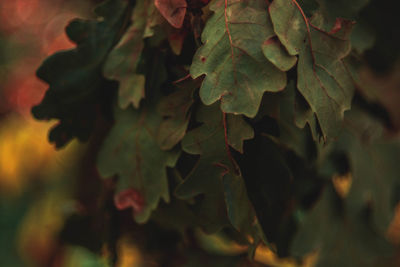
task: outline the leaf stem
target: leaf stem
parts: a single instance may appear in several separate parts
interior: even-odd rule
[[[234,47],[231,34],[229,28],[228,16],[227,12],[228,6],[228,0],[225,0],[224,17],[225,21],[225,25],[226,29],[230,44],[231,50],[232,65],[234,70],[233,72],[235,85],[237,85],[236,69],[234,53]]]
[[[295,4],[297,8],[300,12],[306,25],[308,36],[309,44],[311,52],[311,54],[313,62],[313,68],[315,72],[315,58],[313,52],[312,44],[311,35],[310,25],[308,19],[305,14],[301,7],[296,0],[292,0],[293,4]]]
[[[176,85],[177,84],[190,78],[191,78],[191,76],[189,72],[188,74],[183,77],[178,79],[178,80],[173,81],[172,84]]]

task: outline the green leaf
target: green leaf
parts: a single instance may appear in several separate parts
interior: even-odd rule
[[[106,103],[110,98],[111,89],[115,88],[115,84],[108,81],[102,76],[102,66],[112,48],[118,41],[124,31],[131,12],[131,7],[127,1],[116,0],[108,1],[96,8],[96,14],[103,18],[99,20],[90,20],[74,19],[66,28],[67,36],[78,45],[75,49],[59,52],[46,59],[37,71],[37,76],[50,85],[41,103],[33,108],[32,112],[35,117],[42,120],[59,119],[59,123],[51,130],[49,138],[59,148],[75,137],[83,141],[88,139],[97,117],[98,106]]]
[[[368,207],[372,208],[373,222],[380,232],[384,234],[393,217],[395,202],[395,188],[400,185],[400,176],[398,171],[398,167],[400,156],[400,144],[399,140],[386,140],[382,134],[383,132],[382,125],[377,121],[369,117],[364,113],[356,109],[349,113],[346,118],[346,128],[333,146],[333,151],[343,152],[347,155],[352,176],[352,184],[349,192],[346,198],[346,205],[352,213],[357,214]]]
[[[356,24],[351,35],[351,41],[353,49],[362,54],[365,50],[372,48],[375,42],[375,34],[372,27],[370,26],[370,22],[364,19],[359,16],[360,11],[371,1],[367,0],[355,0],[350,2],[343,0],[334,1],[326,0],[316,0],[319,4],[319,10],[314,13],[314,17],[318,17],[318,26],[326,31],[333,29],[339,25],[339,22],[337,18],[345,18],[356,22]]]
[[[260,240],[266,242],[266,238],[260,225],[254,209],[249,199],[245,184],[243,179],[241,175],[234,175],[233,173],[229,173],[222,176],[222,181],[225,199],[225,201],[229,219],[234,228],[240,232],[246,238],[250,235],[253,240],[249,240],[252,246],[257,246]]]
[[[266,10],[266,4],[264,0],[244,1],[229,1],[226,7],[223,0],[214,0],[210,5],[210,9],[215,12],[207,22],[202,34],[203,46],[195,53],[190,70],[191,75],[195,78],[206,75],[200,90],[200,97],[207,106],[221,99],[221,111],[228,113],[243,114],[249,117],[254,117],[258,110],[263,95],[265,91],[276,92],[282,90],[286,84],[286,75],[271,64],[264,56],[261,47],[265,40],[275,35]]]
[[[354,88],[353,81],[342,60],[349,54],[351,47],[349,38],[353,23],[346,20],[339,20],[333,32],[328,33],[313,25],[312,21],[305,17],[303,11],[296,1],[290,0],[276,0],[270,6],[270,12],[275,31],[282,43],[291,55],[299,55],[297,71],[297,88],[311,107],[312,113],[303,121],[312,124],[312,114],[314,112],[316,116],[321,129],[322,136],[325,140],[332,139],[337,136],[341,128],[344,114],[344,111],[350,109]]]
[[[306,32],[307,28],[301,13],[300,11],[292,0],[277,0],[272,3],[269,7],[269,11],[273,26],[273,28],[282,44],[284,45],[290,55],[298,55],[306,37]]]
[[[106,78],[119,81],[119,105],[121,108],[125,108],[132,103],[135,108],[139,107],[140,100],[145,97],[145,75],[137,73],[136,69],[144,47],[144,37],[145,31],[148,27],[150,22],[148,18],[154,11],[155,7],[152,1],[138,0],[136,3],[132,16],[133,22],[119,42],[109,54],[104,65],[103,71]]]
[[[320,141],[322,135],[320,125],[318,119],[316,115],[312,110],[310,106],[307,102],[302,95],[295,94],[295,98],[294,103],[295,103],[295,107],[294,122],[297,127],[303,129],[308,124],[314,140],[316,140]]]
[[[201,126],[187,133],[182,142],[182,147],[185,152],[195,155],[201,155],[195,167],[189,175],[177,189],[176,194],[178,197],[186,199],[194,197],[204,193],[204,198],[201,202],[198,212],[206,224],[202,226],[209,232],[214,232],[229,224],[228,218],[234,227],[239,231],[243,233],[251,234],[256,238],[258,234],[258,223],[253,209],[247,195],[245,186],[236,163],[231,156],[225,145],[225,133],[223,120],[223,116],[217,104],[210,106],[201,106],[197,113],[197,120],[203,123]],[[243,118],[229,114],[226,119],[227,133],[232,132],[227,142],[234,143],[237,148],[242,148],[243,141],[253,137],[252,129],[244,122],[236,123]]]
[[[229,145],[241,153],[243,153],[243,144],[244,140],[248,140],[254,138],[254,131],[241,116],[237,116],[229,115],[227,117],[227,123],[228,127],[227,136]]]
[[[193,103],[193,93],[195,89],[199,87],[200,80],[190,80],[188,81],[184,81],[179,84],[178,90],[161,100],[158,107],[159,112],[165,119],[161,123],[157,133],[157,141],[160,147],[164,150],[170,149],[180,142],[184,136],[189,122],[190,114],[191,114],[189,110]]]
[[[338,200],[333,191],[333,187],[328,187],[318,202],[306,216],[303,222],[301,223],[299,232],[295,236],[291,249],[294,256],[301,257],[311,252],[318,252],[316,267],[335,267],[339,266],[343,267],[366,266],[393,266],[385,263],[387,258],[391,255],[392,249],[389,243],[382,237],[374,232],[374,231],[363,218],[358,218],[353,220],[341,214],[341,211],[338,205]]]
[[[262,48],[264,56],[270,61],[279,69],[283,71],[287,71],[293,67],[296,63],[297,61],[297,57],[289,55],[285,48],[282,45],[276,38],[272,37],[267,40],[262,44]]]
[[[144,106],[139,111],[131,109],[122,110],[117,107],[115,111],[116,122],[108,136],[105,140],[98,157],[98,168],[101,175],[106,178],[117,174],[119,178],[118,185],[118,191],[128,188],[133,188],[141,193],[144,199],[144,209],[140,212],[134,214],[136,221],[140,223],[146,222],[151,214],[152,210],[156,209],[160,199],[163,198],[167,203],[170,199],[167,178],[166,167],[173,167],[179,155],[176,151],[164,151],[159,148],[156,138],[156,134],[162,118],[158,114],[153,106]]]

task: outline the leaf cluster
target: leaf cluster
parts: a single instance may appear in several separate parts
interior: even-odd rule
[[[361,84],[358,74],[366,45],[360,45],[362,36],[355,23],[368,0],[348,1],[310,0],[226,0],[198,1],[107,0],[96,9],[97,20],[74,20],[66,28],[67,35],[76,45],[75,49],[59,52],[47,58],[37,72],[38,77],[50,85],[42,102],[31,110],[37,119],[57,119],[58,123],[50,132],[50,141],[60,148],[74,138],[84,141],[97,134],[98,124],[108,124],[110,129],[98,148],[97,169],[103,178],[116,178],[114,203],[118,209],[132,208],[134,220],[140,224],[157,222],[184,235],[195,228],[208,233],[223,233],[230,239],[246,247],[251,258],[261,242],[268,245],[280,256],[302,259],[311,253],[317,253],[316,266],[378,266],[383,260],[390,265],[393,248],[385,238],[385,233],[393,215],[400,178],[397,166],[400,156],[400,142],[387,137],[389,129],[382,118],[374,115],[356,90]]]

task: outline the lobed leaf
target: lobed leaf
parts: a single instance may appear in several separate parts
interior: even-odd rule
[[[193,78],[206,75],[200,90],[201,99],[207,106],[221,99],[222,112],[237,114],[243,114],[249,117],[254,117],[258,110],[264,91],[275,92],[282,90],[286,84],[286,74],[278,69],[264,57],[261,46],[265,40],[274,35],[273,29],[266,11],[266,4],[264,0],[244,1],[232,1],[216,0],[210,3],[210,10],[215,12],[207,22],[202,34],[202,40],[204,45],[197,50],[194,56],[190,71]]]
[[[267,39],[262,45],[262,50],[265,57],[270,61],[279,69],[283,71],[287,71],[293,67],[296,63],[297,61],[297,57],[288,54],[288,53],[279,41],[274,37]]]
[[[258,231],[256,216],[247,196],[246,188],[237,165],[226,149],[225,144],[225,134],[223,120],[223,115],[220,111],[217,104],[210,106],[201,106],[197,114],[197,120],[203,123],[201,126],[187,133],[182,142],[182,147],[185,152],[195,155],[201,155],[195,167],[181,185],[179,185],[176,191],[176,195],[181,198],[187,199],[198,195],[203,194],[204,198],[201,202],[198,212],[203,217],[206,224],[202,226],[209,232],[214,232],[231,223],[237,230],[251,235],[258,240],[260,235]],[[228,143],[234,143],[236,147],[241,148],[244,140],[253,137],[252,130],[245,122],[239,123],[230,123],[234,121],[237,122],[242,118],[238,117],[233,120],[234,115],[227,116],[227,132],[233,132],[229,139]],[[242,131],[234,128],[239,127]]]
[[[103,72],[106,78],[113,80],[117,80],[119,83],[119,105],[121,108],[125,108],[132,103],[135,108],[139,107],[140,100],[145,97],[145,75],[137,73],[137,68],[144,46],[145,31],[150,25],[151,21],[148,17],[154,12],[154,6],[150,1],[142,0],[137,0],[132,16],[133,23],[126,31],[119,42],[109,54],[103,68]]]
[[[342,60],[349,54],[351,47],[349,39],[353,23],[346,20],[338,20],[338,25],[329,33],[313,25],[305,15],[300,6],[295,0],[276,0],[270,5],[269,10],[274,27],[276,33],[282,43],[287,49],[290,55],[299,55],[297,67],[297,87],[308,103],[312,111],[300,126],[304,127],[306,121],[312,126],[313,114],[315,113],[324,140],[336,138],[342,126],[344,111],[350,109],[354,88],[353,81]]]
[[[189,110],[191,108],[194,101],[193,97],[194,89],[198,88],[200,81],[192,80],[190,81],[185,81],[180,84],[178,90],[164,98],[160,102],[158,106],[158,111],[165,119],[161,123],[157,133],[157,141],[162,150],[166,150],[171,149],[183,139],[185,135],[191,113]]]
[[[156,138],[156,133],[162,118],[161,118],[153,107],[143,107],[139,111],[131,109],[122,110],[117,107],[115,111],[116,122],[114,126],[106,139],[99,154],[97,166],[100,173],[105,178],[117,175],[119,178],[117,191],[132,188],[139,192],[144,200],[143,207],[140,212],[134,212],[136,222],[142,223],[146,222],[149,218],[153,210],[157,208],[160,199],[163,198],[167,203],[170,199],[167,178],[166,167],[173,167],[179,155],[178,151],[164,151],[159,148]]]
[[[46,59],[37,71],[37,76],[50,86],[40,104],[32,108],[32,112],[35,117],[42,120],[59,119],[59,123],[50,131],[50,141],[55,143],[56,147],[61,147],[75,137],[81,140],[87,140],[92,132],[99,108],[109,100],[115,84],[105,79],[102,74],[102,66],[113,46],[117,43],[125,29],[131,13],[131,7],[126,0],[110,0],[96,8],[96,14],[104,19],[100,20],[90,20],[74,19],[66,28],[67,36],[78,46],[74,49],[59,52]]]

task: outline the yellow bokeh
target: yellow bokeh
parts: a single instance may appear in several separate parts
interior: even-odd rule
[[[345,198],[348,194],[350,190],[352,183],[352,174],[350,173],[346,173],[348,174],[340,175],[334,175],[332,178],[332,182],[336,191],[339,195],[340,197]]]
[[[57,235],[62,227],[66,216],[63,211],[63,206],[65,206],[67,202],[65,192],[59,191],[47,192],[40,200],[33,203],[26,215],[24,217],[21,224],[17,242],[20,250],[20,254],[26,262],[37,261],[41,258],[45,258],[52,253],[52,250],[57,242]]]
[[[54,167],[58,158],[63,154],[69,154],[73,147],[60,152],[56,151],[54,147],[48,142],[47,137],[48,129],[55,123],[51,122],[46,123],[38,122],[33,119],[26,118],[16,114],[13,114],[0,121],[0,193],[5,194],[15,194],[20,193],[27,182],[31,179],[35,179],[35,177],[42,177],[42,175]]]
[[[123,239],[120,239],[118,243],[118,261],[116,266],[119,267],[137,267],[142,266],[143,260],[141,253],[137,246],[136,246],[127,240]]]
[[[271,249],[264,245],[259,245],[256,250],[254,257],[254,260],[272,267],[313,267],[319,254],[315,253],[311,253],[304,258],[301,264],[297,263],[294,259],[288,258],[279,258],[276,253],[274,253]]]

